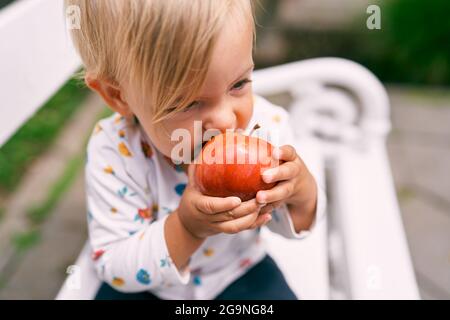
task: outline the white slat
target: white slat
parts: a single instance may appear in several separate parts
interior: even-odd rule
[[[70,275],[66,279],[55,300],[92,300],[95,296],[101,284],[101,282],[97,276],[91,258],[91,253],[92,251],[88,242],[87,241],[80,255],[74,265]]]
[[[420,299],[405,234],[402,223],[388,159],[383,141],[371,143],[365,152],[359,152],[343,146],[336,159],[333,183],[330,187],[336,199],[338,208],[334,213],[339,221],[341,235],[344,241],[345,254],[347,261],[351,299]]]
[[[333,84],[350,91],[360,102],[362,108],[361,113],[361,129],[369,133],[382,134],[388,133],[390,126],[390,111],[388,97],[386,91],[378,79],[368,70],[362,66],[354,62],[339,58],[316,58],[291,63],[256,71],[254,74],[254,80],[253,87],[255,91],[263,95],[270,95],[288,91],[296,91],[306,84]]]
[[[330,292],[327,249],[326,238],[326,220],[322,220],[317,226],[313,233],[307,238],[303,240],[294,240],[286,239],[279,235],[272,232],[265,228],[262,229],[261,233],[267,245],[268,254],[273,258],[283,273],[290,287],[300,300],[325,300],[330,298]]]
[[[41,106],[46,102],[80,65],[79,59],[76,55],[65,27],[65,16],[63,10],[63,1],[35,0],[20,0],[0,11],[0,72],[1,76],[0,103],[1,116],[0,121],[0,146]]]
[[[336,263],[333,278],[340,280],[337,288],[328,283],[328,293],[335,292],[330,297],[361,299],[419,299],[418,290],[408,249],[386,151],[385,139],[390,129],[389,103],[386,91],[376,77],[365,68],[353,62],[335,58],[320,58],[291,63],[255,72],[254,87],[256,92],[263,95],[291,92],[296,100],[291,111],[297,125],[294,129],[302,127],[312,119],[316,127],[311,127],[306,134],[312,135],[314,129],[324,132],[330,132],[330,125],[341,130],[337,132],[341,140],[333,143],[323,140],[321,148],[326,162],[328,171],[332,177],[331,184],[327,179],[327,189],[331,194],[334,201],[330,213],[334,222],[333,226],[327,225],[334,237],[328,248],[324,239],[316,241],[304,252],[287,262],[288,252],[294,248],[286,249],[279,241],[271,250],[280,257],[280,263],[297,265],[289,269],[291,274],[298,274],[292,283],[298,292],[304,291],[303,298],[316,297],[314,282],[320,286],[324,277],[323,272],[328,272],[321,259],[314,259],[314,253],[326,250],[332,262]],[[316,117],[312,114],[298,112],[302,107],[314,113],[314,108],[323,108],[324,103],[314,103],[328,95],[325,104],[336,112],[339,118],[349,105],[347,100],[339,101],[329,93],[334,88],[340,88],[354,96],[357,104],[353,105],[359,117],[357,124],[347,121],[345,116],[330,122],[321,117]],[[303,263],[311,262],[314,268],[309,269],[299,264],[303,254],[304,258]],[[344,243],[333,245],[335,240],[340,240]],[[325,297],[325,290],[321,290],[319,296]],[[306,277],[302,284],[299,277]],[[300,99],[306,97],[308,101],[304,102]],[[342,134],[346,130],[350,135]],[[323,233],[324,238],[328,235]]]

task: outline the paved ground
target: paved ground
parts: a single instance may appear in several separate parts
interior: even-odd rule
[[[69,162],[81,153],[85,147],[86,138],[92,130],[93,126],[100,114],[105,109],[98,96],[90,95],[84,104],[76,113],[68,124],[63,129],[61,133],[53,144],[51,148],[35,161],[31,165],[26,171],[20,185],[14,193],[8,200],[5,205],[5,213],[0,225],[0,275],[4,275],[5,271],[8,267],[9,261],[14,254],[13,248],[11,245],[11,239],[16,235],[20,233],[25,232],[31,227],[27,213],[30,208],[41,205],[47,197],[49,190],[53,187],[57,180],[61,177]]]
[[[450,299],[450,172],[448,168],[450,155],[450,93],[435,91],[421,91],[391,87],[389,91],[393,107],[393,119],[394,129],[388,144],[388,148],[408,240],[422,297],[426,299]],[[83,179],[81,175],[44,227],[41,243],[25,256],[18,264],[8,283],[0,292],[0,299],[22,298],[27,299],[46,298],[50,299],[55,296],[64,278],[66,267],[73,263],[86,238]]]
[[[86,213],[82,177],[81,173],[71,188],[46,221],[40,233],[40,240],[37,245],[24,255],[17,255],[10,241],[11,237],[18,232],[26,231],[30,226],[26,213],[31,204],[40,204],[45,198],[49,190],[63,173],[69,161],[77,155],[84,152],[86,138],[90,133],[97,119],[105,108],[99,96],[91,95],[77,112],[58,138],[54,145],[40,158],[32,164],[25,176],[21,185],[8,202],[6,214],[0,225],[0,276],[7,282],[0,284],[0,299],[42,299],[54,297],[65,276],[65,270],[68,265],[72,264],[86,238],[85,223]]]
[[[390,93],[393,110],[392,115],[394,130],[389,140],[388,147],[390,158],[400,202],[406,232],[421,293],[423,298],[450,299],[450,172],[449,168],[450,158],[450,99],[448,93],[437,91],[422,91],[391,89]]]
[[[84,180],[81,174],[76,182],[55,210],[54,214],[45,225],[42,231],[40,243],[26,254],[15,266],[15,270],[6,286],[0,292],[0,299],[54,299],[60,288],[66,276],[66,271],[67,267],[73,264],[81,249],[86,239],[87,235],[85,219],[86,215],[84,189]]]

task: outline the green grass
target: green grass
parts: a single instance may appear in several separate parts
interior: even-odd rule
[[[403,203],[415,198],[416,194],[414,190],[408,187],[404,186],[397,190],[397,194],[399,201]]]
[[[70,160],[63,173],[51,188],[48,194],[46,200],[42,204],[38,206],[32,207],[28,210],[28,216],[31,221],[34,225],[42,223],[47,218],[64,194],[70,187],[77,177],[77,176],[84,164],[84,157],[79,155]]]
[[[0,275],[0,290],[1,290],[6,286],[7,282],[4,276],[2,275]]]
[[[84,151],[75,156],[69,161],[61,175],[49,190],[45,200],[40,204],[30,207],[27,211],[27,216],[30,222],[30,226],[28,230],[14,235],[11,240],[17,254],[23,254],[38,244],[41,239],[41,228],[43,224],[50,215],[66,193],[70,188],[85,164],[85,153]],[[109,116],[113,113],[109,108],[105,108],[98,116],[98,120]],[[89,138],[89,134],[86,134],[85,141],[85,146],[87,143]],[[2,280],[0,276],[0,288]]]
[[[38,225],[45,221],[45,220],[51,213],[62,197],[68,190],[73,183],[84,166],[85,160],[85,152],[77,155],[69,161],[62,174],[50,189],[46,198],[41,204],[30,207],[27,211],[30,222],[34,225]],[[98,119],[101,119],[110,116],[113,112],[108,108],[106,108],[99,114]],[[89,134],[86,138],[85,145],[87,145]]]
[[[68,190],[73,183],[84,166],[85,160],[85,152],[77,155],[69,161],[62,174],[50,189],[46,198],[41,204],[30,207],[27,211],[31,224],[36,225],[41,224],[48,217],[62,197]],[[109,108],[105,108],[98,116],[98,120],[109,116],[113,113]],[[89,134],[86,138],[85,145],[87,145]]]
[[[38,244],[41,238],[40,232],[37,230],[34,229],[20,233],[14,235],[12,239],[13,244],[15,248],[17,253],[22,253],[28,250]]]
[[[70,80],[27,122],[14,134],[4,146],[0,148],[0,195],[5,196],[12,193],[20,182],[21,178],[32,161],[41,154],[49,147],[65,124],[71,117],[86,97],[89,91],[75,80]]]

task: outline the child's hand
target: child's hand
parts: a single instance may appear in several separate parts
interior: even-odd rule
[[[254,229],[268,222],[267,218],[270,219],[270,215],[259,215],[260,207],[254,199],[242,203],[238,197],[229,197],[225,198],[205,196],[196,188],[193,176],[194,170],[194,165],[190,164],[188,170],[189,182],[185,189],[179,205],[178,212],[181,221],[186,229],[193,235],[198,238],[203,238],[220,233],[234,234],[247,229]]]
[[[259,191],[256,196],[257,202],[261,204],[268,204],[261,209],[261,214],[269,212],[285,203],[292,207],[297,208],[301,211],[305,211],[306,209],[311,207],[310,203],[315,203],[317,196],[317,191],[314,178],[311,174],[306,166],[296,152],[295,148],[289,145],[286,145],[279,148],[273,154],[273,159],[286,161],[275,168],[266,170],[262,172],[262,178],[266,183],[279,182],[276,186],[269,190]]]

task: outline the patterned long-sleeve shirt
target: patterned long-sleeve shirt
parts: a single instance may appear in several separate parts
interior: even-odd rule
[[[262,259],[266,253],[264,243],[260,236],[260,229],[242,231],[236,234],[218,234],[207,238],[191,257],[186,270],[179,270],[171,260],[164,234],[165,220],[178,206],[188,180],[185,172],[157,150],[140,125],[126,121],[118,113],[98,123],[89,141],[86,168],[86,184],[89,234],[93,260],[99,277],[121,292],[149,291],[163,299],[213,299],[229,285]],[[249,133],[257,122],[261,127],[256,133],[278,146],[290,144],[297,148],[288,113],[281,107],[274,105],[260,96],[254,96],[254,109],[252,117],[245,132]],[[288,209],[285,205],[273,211],[273,218],[266,226],[271,230],[289,239],[303,239],[310,231],[295,232]],[[325,212],[325,197],[322,187],[318,184],[318,203],[313,228]]]

